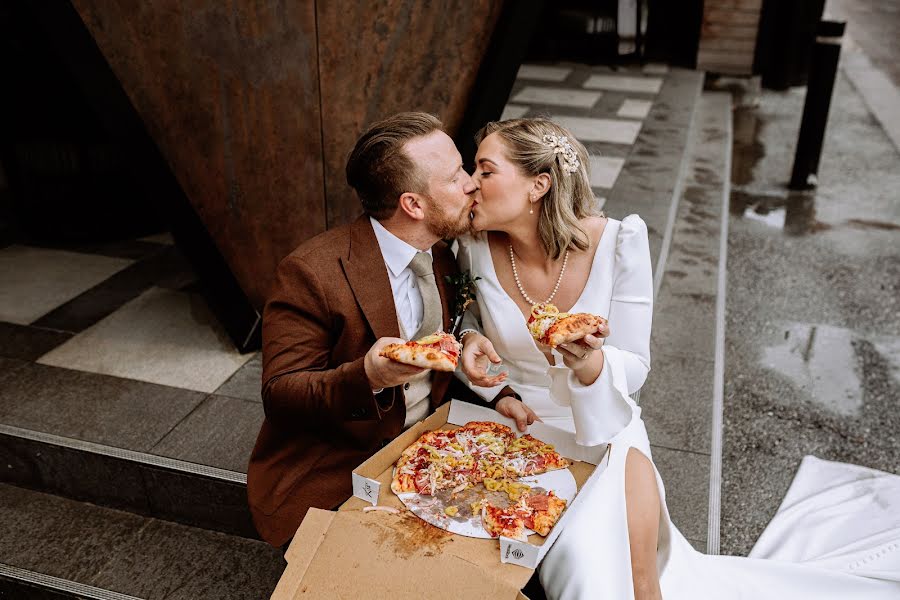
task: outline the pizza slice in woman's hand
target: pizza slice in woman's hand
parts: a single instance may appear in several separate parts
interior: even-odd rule
[[[555,348],[562,344],[579,341],[589,334],[593,334],[608,324],[605,318],[587,313],[561,313],[555,305],[548,303],[540,303],[533,305],[528,322],[528,328],[533,338],[540,343]]]
[[[379,355],[401,363],[441,371],[452,372],[456,370],[462,346],[452,334],[440,331],[415,341],[409,341],[403,344],[389,344],[382,349]]]

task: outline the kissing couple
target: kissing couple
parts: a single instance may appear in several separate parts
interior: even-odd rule
[[[545,118],[490,122],[477,134],[478,149],[473,172],[467,170],[455,145],[435,116],[411,111],[372,124],[355,145],[346,163],[347,180],[361,201],[364,216],[306,241],[282,261],[263,315],[263,423],[248,467],[248,496],[253,519],[263,539],[279,547],[290,541],[309,507],[336,508],[351,495],[350,474],[355,467],[451,397],[467,397],[515,420],[521,431],[536,420],[574,433],[580,445],[610,444],[605,469],[579,492],[586,496],[540,565],[540,579],[548,598],[670,599],[900,598],[900,477],[813,459],[805,459],[791,489],[804,490],[792,511],[781,511],[764,534],[765,559],[713,556],[698,553],[672,523],[640,410],[631,397],[643,384],[649,371],[653,291],[647,227],[637,214],[617,220],[599,213],[590,185],[587,150],[563,127]],[[379,356],[385,346],[453,328],[454,284],[467,278],[475,281],[475,301],[463,318],[461,365],[456,374],[422,369]],[[552,302],[562,311],[592,313],[609,321],[581,341],[552,349],[535,342],[526,325],[534,304]],[[488,367],[503,362],[503,373]],[[455,240],[456,254],[445,241]]]

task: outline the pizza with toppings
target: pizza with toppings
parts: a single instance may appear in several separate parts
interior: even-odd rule
[[[548,303],[540,303],[533,305],[528,321],[529,332],[536,341],[553,348],[566,343],[582,340],[585,336],[597,332],[599,328],[607,323],[606,319],[587,313],[562,313],[555,305]]]
[[[507,447],[505,458],[508,464],[512,466],[514,471],[522,477],[568,467],[568,461],[557,453],[552,446],[527,434],[512,441]]]
[[[428,431],[402,452],[394,472],[391,488],[397,494],[413,492],[423,495],[433,495],[447,489],[454,494],[480,484],[489,492],[504,492],[513,503],[511,507],[501,507],[488,502],[476,503],[472,511],[480,510],[484,529],[494,537],[502,535],[520,540],[526,527],[546,536],[565,508],[565,500],[553,494],[537,494],[527,484],[513,481],[519,477],[530,476],[568,467],[570,463],[556,451],[553,446],[528,435],[517,438],[513,430],[504,425],[492,422],[471,422],[457,429]]]
[[[566,505],[566,500],[558,497],[553,491],[543,493],[525,493],[518,502],[505,508],[487,504],[482,507],[482,523],[485,530],[494,538],[502,536],[521,541],[526,541],[525,528],[530,529],[543,536],[547,536],[552,528],[559,519]]]
[[[453,372],[457,366],[462,347],[453,334],[439,331],[415,341],[409,341],[402,344],[396,343],[385,346],[378,355],[398,362],[433,370]]]

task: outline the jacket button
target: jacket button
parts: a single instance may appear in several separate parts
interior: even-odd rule
[[[387,438],[382,440],[381,445],[382,448],[386,447],[391,441],[391,439],[387,439]]]
[[[351,412],[350,415],[351,418],[362,418],[366,416],[368,411],[364,408],[360,408]]]
[[[404,390],[408,390],[410,386],[410,383],[408,382],[404,384]]]

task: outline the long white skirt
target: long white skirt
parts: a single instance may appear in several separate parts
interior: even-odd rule
[[[852,465],[823,461],[806,456],[779,510],[748,558],[706,555],[696,551],[671,522],[665,503],[664,487],[657,471],[656,475],[661,501],[658,562],[663,599],[668,600],[729,599],[814,600],[900,600],[900,477]],[[540,579],[549,599],[633,599],[633,594],[625,494],[625,464],[629,449],[634,447],[652,460],[644,423],[638,417],[611,442],[604,470],[581,490],[588,497],[568,523],[540,566]]]

